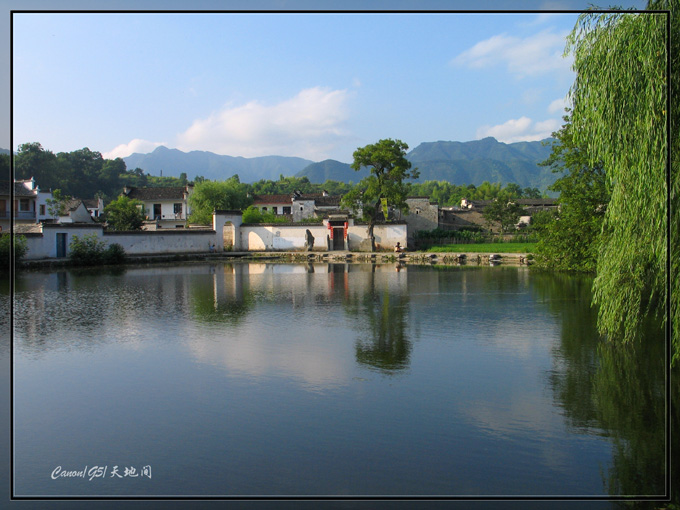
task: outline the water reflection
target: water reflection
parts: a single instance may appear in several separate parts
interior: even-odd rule
[[[548,309],[559,317],[561,326],[560,341],[553,356],[554,368],[548,377],[557,402],[562,408],[572,427],[611,438],[614,447],[611,465],[603,472],[603,482],[608,493],[614,496],[626,495],[653,496],[663,495],[666,491],[665,478],[667,470],[665,417],[666,407],[666,368],[664,331],[655,320],[647,320],[644,341],[622,345],[600,339],[595,330],[597,310],[590,306],[592,278],[584,276],[558,275],[537,273],[532,279],[533,289]]]
[[[70,403],[81,403],[80,421],[99,416],[97,433],[119,441],[166,466],[182,465],[157,493],[222,493],[227,478],[231,494],[265,494],[274,487],[282,494],[302,494],[313,485],[320,494],[537,494],[658,494],[664,492],[664,340],[652,323],[645,343],[621,348],[601,342],[595,332],[596,311],[590,307],[590,278],[534,273],[525,268],[418,267],[389,264],[271,264],[266,262],[130,268],[118,274],[68,271],[22,274],[17,281],[15,307],[18,426],[18,455],[26,469],[18,479],[35,493],[42,493],[26,482],[35,460],[57,444],[63,445],[48,462],[77,451],[84,462],[92,462],[91,451],[106,452],[117,445],[91,437],[78,446],[83,430],[63,431],[56,440],[40,423],[68,422]],[[203,485],[184,476],[196,468],[195,454],[217,475]],[[154,425],[138,432],[138,444],[118,434],[130,420]],[[57,373],[63,386],[56,393],[49,378]],[[398,421],[401,427],[383,428],[387,420]],[[316,465],[301,477],[298,466]],[[190,436],[190,451],[177,452]],[[124,392],[109,383],[125,380]],[[167,459],[168,444],[175,454]]]

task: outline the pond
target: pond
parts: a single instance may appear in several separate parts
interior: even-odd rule
[[[579,497],[663,495],[666,489],[665,342],[663,330],[650,323],[643,349],[621,349],[600,341],[595,329],[596,310],[590,306],[591,277],[538,273],[523,267],[445,267],[356,264],[206,263],[91,271],[26,272],[16,278],[14,301],[14,495],[19,496],[95,496],[355,497],[366,496]]]

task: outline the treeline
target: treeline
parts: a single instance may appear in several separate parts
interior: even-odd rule
[[[178,177],[162,177],[149,175],[139,168],[128,170],[123,158],[105,159],[100,152],[85,148],[70,152],[55,153],[42,147],[39,142],[21,144],[14,158],[16,180],[34,178],[42,190],[61,190],[62,195],[81,198],[101,197],[108,201],[113,200],[120,195],[124,186],[140,187],[159,187],[182,186],[191,183],[198,187],[209,180],[197,174],[191,181],[185,172]],[[457,185],[444,181],[429,181],[422,183],[407,183],[408,195],[427,197],[441,206],[457,206],[464,197],[470,200],[484,200],[520,198],[541,198],[541,192],[536,188],[521,188],[518,184],[483,183],[479,186],[471,185]],[[325,191],[332,195],[346,195],[355,185],[332,180],[321,183],[311,183],[307,177],[281,177],[277,180],[261,180],[251,184],[240,183],[238,174],[224,180],[229,183],[229,188],[235,187],[241,195],[291,194],[295,191],[312,194]],[[0,171],[9,178],[10,155],[0,155]]]
[[[107,200],[111,200],[118,196],[125,185],[140,187],[177,186],[187,184],[186,173],[179,177],[157,177],[149,175],[139,168],[128,170],[123,158],[105,159],[100,152],[85,148],[70,152],[61,152],[56,154],[43,148],[39,142],[22,144],[14,158],[15,179],[28,179],[33,177],[42,190],[61,190],[63,195],[84,198],[99,196]],[[3,162],[3,174],[9,178],[9,156],[6,157],[6,167]]]

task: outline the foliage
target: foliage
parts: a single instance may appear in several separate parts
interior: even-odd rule
[[[408,183],[408,195],[427,197],[442,207],[459,206],[462,199],[475,200],[490,200],[499,199],[507,202],[512,199],[531,198],[542,198],[541,192],[536,188],[527,187],[523,189],[516,183],[510,183],[503,187],[500,182],[492,184],[486,181],[477,187],[473,184],[467,185],[456,185],[446,181],[428,181],[421,183]]]
[[[370,175],[362,180],[359,184],[345,195],[341,201],[344,206],[354,210],[363,209],[365,215],[369,217],[368,237],[370,238],[372,251],[375,251],[375,241],[373,233],[374,226],[383,210],[382,203],[384,199],[390,207],[406,212],[408,208],[406,201],[408,194],[408,188],[403,181],[407,179],[416,179],[419,175],[417,169],[411,169],[411,163],[405,158],[408,145],[399,140],[385,139],[356,150],[353,155],[354,160],[351,166],[355,171],[359,171],[362,167],[370,167]]]
[[[277,215],[271,212],[262,213],[257,207],[250,205],[243,213],[242,219],[243,223],[289,223],[290,219],[285,216]]]
[[[143,209],[143,203],[137,200],[133,200],[126,196],[122,195],[116,200],[107,205],[104,210],[104,215],[109,227],[114,230],[140,230],[143,224],[145,217]]]
[[[105,249],[103,255],[102,259],[103,263],[108,264],[122,264],[126,259],[126,255],[124,249],[120,244],[116,243],[112,243]]]
[[[193,223],[208,225],[212,223],[212,215],[214,210],[240,210],[248,206],[252,200],[248,197],[248,186],[239,182],[238,175],[225,181],[204,181],[196,185],[193,192],[189,197],[189,205],[191,209],[190,221]]]
[[[125,258],[125,252],[121,245],[115,243],[107,246],[106,242],[100,240],[97,234],[88,234],[81,237],[74,235],[70,244],[70,252],[69,256],[72,263],[79,265],[87,266],[105,264],[116,264],[124,262]]]
[[[428,241],[432,240],[435,241],[439,241],[443,239],[453,239],[470,242],[484,242],[485,236],[482,232],[471,230],[445,230],[437,228],[429,231],[416,231],[414,235],[414,240],[417,242],[425,240]]]
[[[678,65],[673,68],[673,76],[667,76],[666,14],[600,13],[590,12],[582,15],[568,39],[567,52],[573,54],[576,79],[570,90],[574,144],[584,150],[592,168],[601,162],[605,170],[611,197],[604,219],[597,257],[597,276],[594,282],[594,302],[599,305],[598,328],[602,333],[625,342],[634,339],[644,314],[655,311],[663,313],[666,304],[667,220],[667,202],[666,169],[668,150],[666,131],[669,113],[673,118],[670,123],[677,128],[677,99]],[[673,11],[671,18],[672,32],[678,33],[677,1],[651,2],[650,7],[667,7]],[[666,91],[668,80],[673,84],[671,102],[675,108],[669,112]],[[675,358],[680,357],[677,329],[674,334]],[[677,60],[678,38],[673,38],[672,59]],[[678,289],[678,274],[674,270],[673,287]],[[674,184],[678,178],[677,171],[672,173]],[[674,322],[678,322],[676,304]]]
[[[11,180],[10,163],[10,154],[0,154],[0,180],[9,181]]]
[[[72,198],[69,196],[63,196],[60,189],[55,189],[52,193],[52,198],[46,200],[47,210],[50,216],[54,218],[65,215],[66,213],[65,209],[66,203]]]
[[[3,273],[9,271],[9,269],[11,258],[12,241],[10,233],[3,233],[0,237],[0,264]],[[14,248],[14,261],[19,262],[24,257],[28,250],[26,238],[21,235],[15,235],[13,240]]]
[[[532,229],[539,233],[540,240],[537,247],[536,260],[538,266],[560,270],[586,272],[595,272],[602,224],[609,199],[605,173],[601,164],[591,165],[590,159],[583,150],[574,144],[569,116],[565,116],[565,124],[560,131],[553,133],[554,139],[551,156],[542,165],[552,167],[554,172],[567,172],[549,188],[560,193],[558,200],[559,212],[550,213],[532,218]]]
[[[534,251],[535,247],[535,243],[519,242],[497,243],[466,244],[452,244],[440,246],[433,246],[426,251],[431,252],[442,253],[444,252],[467,253],[529,253]]]
[[[503,201],[505,200],[495,199],[492,204],[488,205],[484,210],[482,214],[490,228],[492,227],[494,223],[499,224],[501,232],[504,233],[510,231],[518,222],[522,212],[522,208],[517,203]]]
[[[88,234],[81,237],[74,235],[70,244],[70,258],[72,262],[78,265],[95,265],[101,263],[106,245],[105,241],[100,241],[96,234]]]

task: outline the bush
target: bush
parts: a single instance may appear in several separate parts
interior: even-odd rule
[[[105,242],[100,240],[96,234],[84,235],[82,239],[74,234],[70,247],[70,259],[74,264],[87,266],[107,264],[119,264],[125,261],[125,252],[123,248],[120,244],[115,243],[108,246]]]
[[[2,267],[2,272],[9,272],[11,248],[11,233],[3,233],[0,237],[0,264]],[[27,246],[26,237],[19,235],[14,235],[14,259],[17,263],[24,257],[28,250]]]
[[[121,245],[117,243],[114,243],[109,245],[106,249],[103,254],[103,262],[106,264],[121,264],[125,261],[126,257],[125,251]]]

